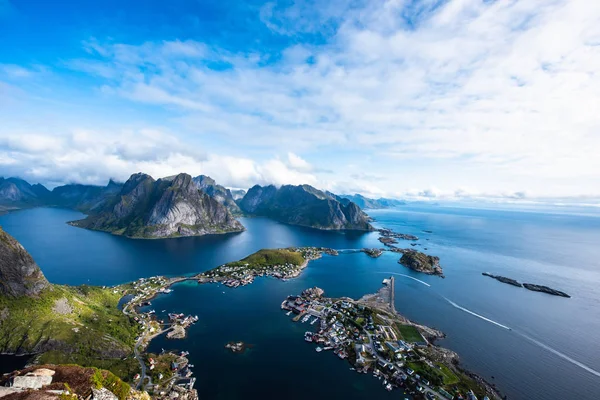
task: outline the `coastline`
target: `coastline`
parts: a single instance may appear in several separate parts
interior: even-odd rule
[[[390,315],[395,319],[418,330],[425,341],[425,346],[441,353],[446,357],[450,357],[452,363],[455,368],[481,385],[493,397],[501,399],[502,395],[495,385],[487,381],[479,375],[462,367],[459,360],[459,355],[453,351],[437,345],[437,341],[446,337],[444,332],[415,322],[407,318],[394,309],[393,297],[383,304],[375,305],[378,310]],[[218,270],[221,266],[207,271],[190,276],[183,277],[163,278],[166,282],[155,289],[155,291],[141,298],[133,298],[124,308],[130,303],[138,303],[149,301],[164,293],[171,290],[172,286],[178,283],[195,280],[198,284],[213,283],[222,283],[228,280],[227,276],[217,277],[206,276],[213,271]],[[337,251],[329,249],[318,248],[317,256],[305,259],[294,272],[283,277],[277,277],[277,279],[284,280],[296,278],[308,267],[311,261],[321,258],[324,253],[331,255],[338,255]],[[374,294],[367,294],[357,300],[346,299],[353,303],[373,306],[372,298],[380,296],[380,291]],[[143,355],[151,340],[165,333],[169,328],[146,338],[146,341],[139,356]],[[252,272],[253,277],[263,277],[268,275]],[[132,307],[136,315],[140,316],[138,307]],[[297,251],[303,248],[290,248]],[[393,288],[393,276],[392,281]]]

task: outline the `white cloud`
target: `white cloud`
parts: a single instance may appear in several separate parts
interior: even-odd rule
[[[287,155],[288,159],[288,163],[290,167],[298,171],[310,171],[313,169],[312,165],[305,160],[299,156],[289,151]]]
[[[32,71],[26,68],[22,67],[18,65],[10,64],[0,64],[0,76],[11,78],[26,78],[32,76]]]
[[[245,183],[310,183],[347,192],[410,194],[423,197],[472,195],[455,189],[467,185],[480,188],[469,193],[511,195],[525,191],[540,195],[598,193],[594,185],[600,177],[600,121],[598,117],[600,85],[600,3],[581,0],[480,1],[464,0],[410,2],[401,0],[362,2],[337,0],[329,2],[303,1],[265,5],[259,18],[276,34],[301,38],[307,33],[326,39],[321,45],[298,42],[283,51],[281,59],[270,61],[270,54],[238,53],[189,40],[158,41],[136,45],[92,39],[84,44],[91,58],[69,61],[68,66],[98,77],[105,95],[119,96],[140,104],[159,106],[172,113],[171,130],[218,138],[221,147],[252,149],[253,157],[217,156],[208,148],[205,156],[186,152],[184,143],[174,150],[159,140],[160,146],[139,147],[120,141],[98,159],[117,172],[134,167],[167,172],[175,169],[210,170],[226,184],[241,186]],[[313,166],[296,153],[315,161],[312,151],[329,154],[318,162],[338,171],[325,178],[320,164]],[[441,189],[409,191],[411,187],[441,187]],[[351,172],[342,166],[352,162],[359,166]],[[80,150],[84,159],[95,150]],[[90,161],[89,173],[98,176]]]
[[[48,183],[52,186],[59,184],[74,182],[103,185],[111,178],[124,181],[134,172],[144,172],[156,178],[168,176],[183,172],[193,175],[206,174],[216,179],[218,183],[231,187],[247,188],[255,184],[318,184],[317,177],[297,167],[305,167],[309,164],[297,156],[293,162],[284,162],[278,157],[260,162],[247,158],[216,154],[207,154],[186,144],[182,144],[177,137],[158,130],[144,129],[140,130],[126,130],[115,133],[85,130],[77,130],[65,135],[46,135],[22,133],[15,136],[0,132],[0,168],[4,176],[18,176],[34,182]]]

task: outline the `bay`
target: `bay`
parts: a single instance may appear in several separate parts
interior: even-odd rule
[[[387,253],[375,260],[361,253],[328,256],[311,263],[299,278],[285,282],[264,278],[247,287],[235,289],[191,283],[176,285],[173,293],[156,298],[151,308],[196,314],[201,318],[182,342],[157,338],[150,349],[175,348],[190,351],[200,395],[206,398],[231,398],[273,395],[284,398],[316,397],[385,398],[399,394],[385,392],[377,379],[349,371],[349,365],[331,354],[317,352],[303,341],[302,334],[311,325],[291,322],[278,308],[284,297],[315,285],[325,289],[327,295],[357,297],[378,290],[384,277],[396,273],[396,309],[411,319],[443,330],[448,336],[439,343],[458,352],[464,365],[498,385],[510,399],[545,399],[562,398],[595,399],[600,391],[600,348],[596,345],[600,324],[600,247],[600,219],[592,216],[419,206],[409,206],[394,210],[369,211],[377,225],[420,236],[416,249],[440,256],[446,279],[418,274],[396,263],[400,255]],[[72,227],[64,223],[83,216],[71,210],[41,208],[0,215],[0,224],[29,250],[49,279],[56,283],[109,285],[160,274],[174,276],[202,271],[241,258],[261,248],[314,245],[343,249],[380,246],[377,234],[326,232],[284,225],[264,218],[241,219],[248,231],[238,234],[162,240],[134,240]],[[481,276],[481,272],[491,272],[526,282],[544,284],[571,294],[571,300],[521,289]],[[245,354],[231,354],[222,346],[230,340],[242,340],[255,346]]]

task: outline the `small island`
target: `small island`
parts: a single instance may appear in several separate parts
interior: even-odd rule
[[[509,284],[518,287],[523,287],[529,290],[567,298],[572,297],[566,293],[546,286],[528,283],[521,283],[513,279],[485,272],[481,275],[495,279],[503,283]]]
[[[556,290],[546,286],[527,283],[524,283],[523,286],[524,287],[529,290],[534,291],[541,292],[557,296],[563,297],[570,298],[571,296],[564,292]]]
[[[410,240],[415,241],[420,239],[416,236],[408,234],[398,233],[386,228],[382,228],[377,230],[382,238],[393,238],[406,240]]]
[[[228,342],[225,346],[225,348],[229,349],[232,353],[236,354],[240,354],[245,352],[249,347],[249,345],[248,345],[243,342],[239,341],[237,342]]]
[[[384,388],[389,391],[397,389],[422,398],[475,398],[468,395],[501,399],[495,388],[476,375],[465,371],[458,366],[458,355],[451,351],[432,344],[434,340],[445,337],[442,332],[413,322],[397,313],[394,307],[394,277],[383,280],[383,286],[377,293],[364,296],[358,300],[347,298],[326,298],[322,289],[318,288],[307,289],[297,296],[288,296],[280,307],[287,311],[286,315],[297,314],[292,320],[307,324],[309,329],[304,334],[304,341],[316,344],[315,352],[331,352],[341,359],[346,359],[357,373],[371,373],[380,380]]]
[[[415,271],[431,275],[436,275],[444,278],[442,267],[439,264],[440,259],[436,256],[432,256],[415,250],[404,250],[402,256],[398,262],[399,263]]]
[[[518,287],[522,287],[523,285],[517,281],[513,279],[497,275],[489,274],[491,273],[483,272],[482,275],[490,277],[499,281],[503,283],[509,284]]]
[[[361,249],[361,253],[362,252],[373,258],[377,258],[381,256],[384,250],[383,249],[375,248],[365,248]]]

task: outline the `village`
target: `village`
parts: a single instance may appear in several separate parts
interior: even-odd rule
[[[169,339],[180,339],[186,337],[186,329],[198,321],[198,316],[170,313],[168,322],[157,319],[155,310],[141,312],[140,308],[151,306],[151,300],[157,295],[163,293],[167,294],[171,292],[170,285],[184,279],[180,278],[171,279],[160,277],[142,278],[126,286],[126,302],[123,306],[123,313],[132,316],[134,320],[140,324],[142,332],[136,339],[134,350],[134,356],[140,364],[141,373],[133,377],[137,387],[147,391],[157,398],[176,398],[188,400],[195,400],[199,397],[193,387],[196,379],[192,375],[191,366],[186,356],[190,353],[183,351],[178,353],[172,352],[164,352],[158,355],[149,354],[142,356],[139,351],[145,349],[153,338],[165,333]]]
[[[283,280],[287,280],[298,276],[310,261],[320,258],[323,253],[334,255],[338,255],[336,250],[318,247],[303,247],[301,248],[294,248],[267,250],[262,250],[237,262],[225,264],[197,276],[199,283],[213,283],[220,282],[229,287],[234,288],[247,285],[252,283],[256,277],[272,277]]]
[[[317,345],[316,352],[332,351],[339,359],[346,359],[357,373],[371,373],[382,382],[383,387],[388,391],[399,389],[417,399],[473,400],[478,399],[489,400],[486,390],[456,369],[450,364],[451,352],[430,344],[418,327],[409,323],[404,318],[396,318],[393,313],[386,312],[386,302],[392,294],[393,278],[383,280],[384,286],[373,303],[381,303],[383,307],[371,306],[376,295],[364,296],[369,301],[356,301],[348,298],[332,299],[323,297],[324,291],[319,288],[311,288],[304,291],[298,296],[289,296],[282,302],[281,307],[288,316],[294,314],[293,321],[310,324],[310,329],[304,333],[304,340]]]

